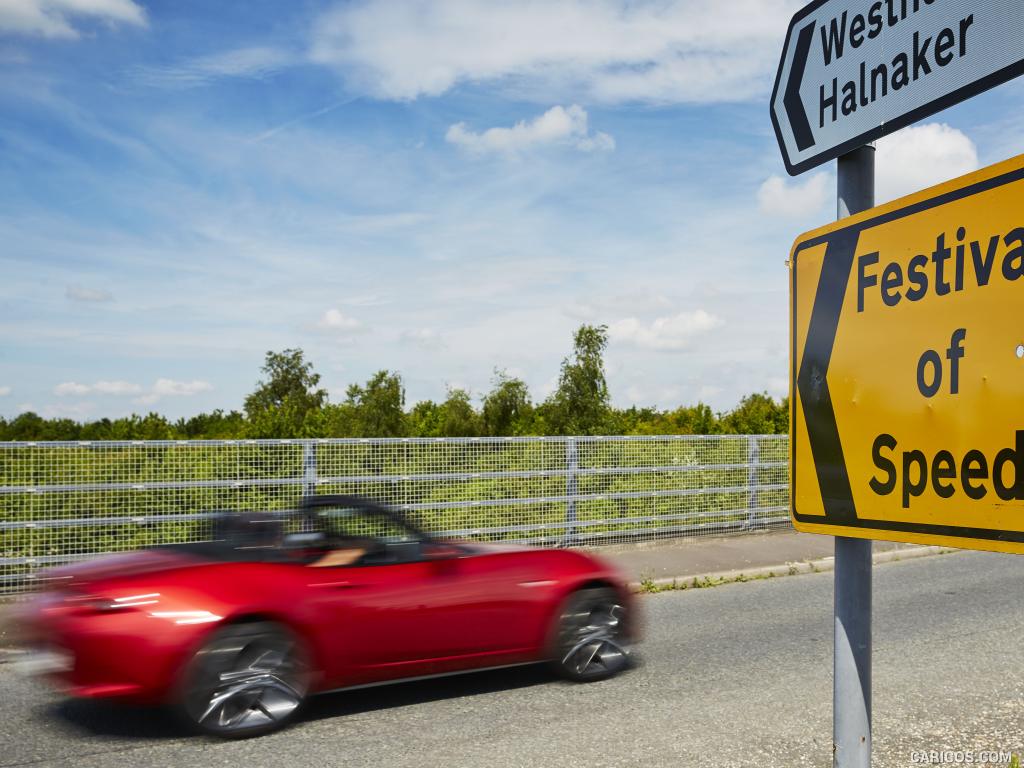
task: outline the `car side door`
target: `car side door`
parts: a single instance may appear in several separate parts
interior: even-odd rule
[[[329,626],[325,645],[328,649],[327,672],[336,685],[350,685],[437,673],[465,652],[467,639],[472,637],[477,618],[470,607],[474,601],[459,575],[461,569],[457,561],[446,559],[441,560],[421,559],[417,561],[316,569],[309,584]]]

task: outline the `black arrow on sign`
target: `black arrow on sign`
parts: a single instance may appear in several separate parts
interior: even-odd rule
[[[859,227],[847,227],[832,234],[829,238],[813,306],[806,340],[797,380],[811,449],[824,508],[829,524],[853,524],[857,518],[852,492],[827,379],[827,374],[860,231]]]
[[[783,102],[798,149],[803,151],[814,145],[815,142],[799,92],[809,53],[816,24],[812,22],[801,29],[797,41],[792,64],[784,95]]]

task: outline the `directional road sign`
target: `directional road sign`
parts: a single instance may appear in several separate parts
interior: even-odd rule
[[[787,169],[793,176],[1021,74],[1024,68],[1024,3],[1019,0],[816,0],[796,14],[790,24],[771,100],[771,116]]]
[[[1024,155],[850,217],[800,236],[791,253],[791,502],[794,524],[799,531],[1024,553]]]

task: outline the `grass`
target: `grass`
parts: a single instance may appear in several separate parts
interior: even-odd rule
[[[726,584],[771,579],[776,577],[793,576],[808,573],[822,573],[831,569],[827,566],[823,567],[823,560],[809,560],[802,563],[791,562],[783,566],[772,566],[771,569],[751,574],[739,572],[718,576],[698,576],[681,579],[676,578],[669,582],[656,582],[650,575],[642,575],[636,590],[638,593],[655,594],[660,592],[707,588]],[[903,553],[893,550],[884,562],[898,562],[909,557],[914,557],[915,553]],[[942,555],[960,551],[952,548],[943,548],[926,553]]]
[[[662,583],[656,583],[651,577],[645,577],[640,580],[637,591],[641,593],[652,594],[669,591],[680,591],[692,589],[704,589],[731,583],[744,583],[750,581],[765,580],[775,578],[776,574],[772,571],[764,574],[749,575],[740,573],[734,576],[698,576],[688,579],[674,579],[670,582]],[[798,572],[792,569],[789,575],[794,575]]]

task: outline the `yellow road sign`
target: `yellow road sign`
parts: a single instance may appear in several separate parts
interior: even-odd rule
[[[791,254],[791,512],[796,529],[809,532],[1024,553],[1024,155],[873,209],[805,234],[796,241]]]

